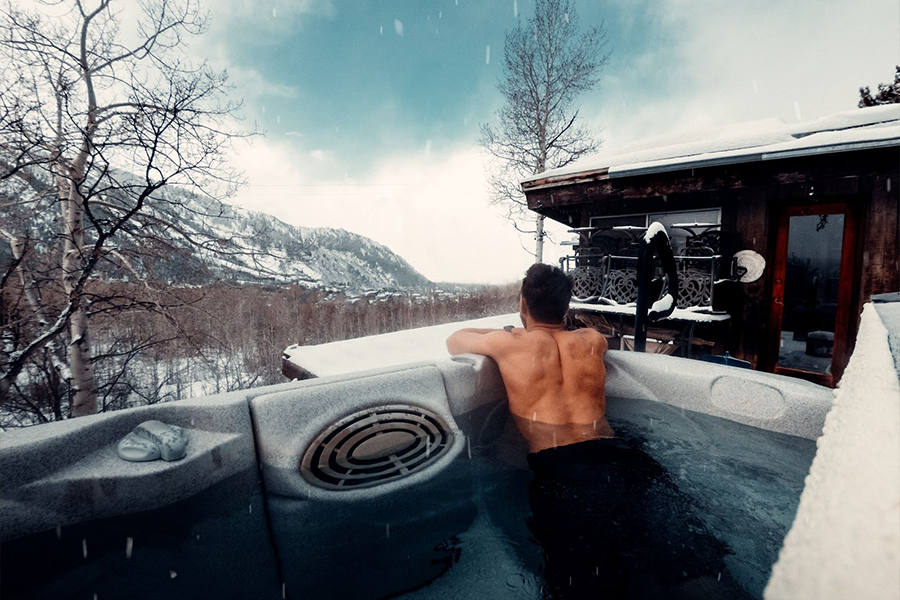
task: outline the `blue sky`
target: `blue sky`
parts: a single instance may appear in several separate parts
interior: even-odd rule
[[[533,0],[205,0],[211,16],[210,30],[187,47],[191,54],[229,71],[237,95],[245,99],[244,118],[261,126],[267,134],[235,149],[234,158],[250,182],[232,201],[297,225],[341,227],[368,236],[392,248],[433,281],[500,282],[515,281],[529,264],[530,236],[517,234],[488,199],[484,156],[477,144],[480,123],[491,122],[502,101],[495,87],[502,70],[504,33],[533,12]],[[599,88],[581,97],[581,115],[588,126],[601,131],[605,151],[644,138],[771,118],[791,123],[856,108],[859,87],[889,81],[900,58],[900,4],[895,0],[582,0],[575,2],[583,28],[604,20],[613,52]],[[562,226],[553,228],[556,241],[569,237]],[[561,248],[550,246],[546,260],[553,263]],[[122,1],[126,18],[134,5]]]
[[[387,152],[440,152],[476,141],[480,124],[490,120],[500,103],[495,84],[502,71],[504,33],[530,14],[533,1],[428,0],[420,2],[374,1],[311,3],[299,9],[273,3],[269,11],[262,2],[250,18],[241,10],[213,9],[214,35],[228,30],[227,62],[240,79],[246,70],[279,88],[252,98],[251,110],[271,137],[295,137],[298,147],[326,150],[341,156],[341,160],[320,171],[330,177],[358,176],[370,172]],[[645,37],[665,45],[670,31],[646,5],[582,3],[578,11],[584,27],[608,19],[610,44],[618,57],[639,56]],[[644,71],[647,81],[667,76],[664,62]]]

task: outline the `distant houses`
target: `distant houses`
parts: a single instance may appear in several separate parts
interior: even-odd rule
[[[521,184],[530,209],[571,227],[579,240],[566,264],[582,284],[580,294],[588,297],[578,310],[604,317],[614,334],[628,338],[627,297],[609,298],[623,290],[610,285],[614,275],[627,270],[632,238],[653,221],[660,221],[669,230],[684,285],[709,286],[708,291],[682,289],[681,324],[690,323],[690,340],[680,339],[684,354],[727,353],[750,362],[755,369],[798,376],[831,386],[839,380],[853,346],[862,305],[874,295],[900,290],[898,190],[900,183],[900,104],[852,110],[811,122],[788,125],[774,121],[750,123],[709,132],[651,140],[586,159],[565,168],[536,175]],[[761,266],[766,261],[761,276],[747,284],[735,280],[753,278],[746,272]],[[686,329],[673,321],[668,328],[684,337]],[[691,313],[719,316],[692,319]]]

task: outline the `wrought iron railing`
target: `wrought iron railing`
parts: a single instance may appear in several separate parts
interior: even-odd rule
[[[637,257],[616,255],[599,255],[588,253],[577,253],[560,259],[561,266],[571,277],[574,300],[582,302],[597,302],[609,304],[629,304],[637,301]],[[721,255],[705,256],[674,256],[679,278],[678,293],[675,304],[679,308],[709,308],[713,306],[714,290],[721,263]],[[655,276],[662,276],[659,269]]]

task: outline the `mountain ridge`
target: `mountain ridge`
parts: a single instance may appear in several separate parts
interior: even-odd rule
[[[269,214],[227,204],[227,208],[235,213],[231,223],[241,225],[240,236],[255,241],[255,248],[246,248],[249,252],[239,260],[231,260],[230,268],[239,273],[245,273],[258,280],[288,282],[320,287],[335,287],[349,290],[372,289],[398,289],[432,287],[433,283],[419,273],[403,258],[388,247],[365,236],[339,228],[298,226],[286,223]]]
[[[203,285],[217,282],[294,284],[312,288],[337,288],[349,291],[372,289],[396,290],[429,288],[435,285],[388,247],[364,236],[340,228],[295,226],[284,222],[272,215],[204,197],[194,192],[169,185],[152,195],[139,217],[127,223],[116,237],[116,250],[121,259],[119,266],[102,265],[97,272],[111,279],[130,279],[145,278],[172,284]],[[3,219],[21,230],[18,235],[35,242],[34,249],[39,252],[52,252],[53,240],[60,230],[59,205],[51,179],[46,172],[36,171],[29,177],[3,180],[0,196],[5,197]],[[95,222],[107,225],[129,207],[128,191],[95,197],[89,202]],[[115,175],[125,191],[132,182],[140,186],[134,175],[122,172]],[[1,244],[0,257],[6,262],[12,259],[8,244]]]

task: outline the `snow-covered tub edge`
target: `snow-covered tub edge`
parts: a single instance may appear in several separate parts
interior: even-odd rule
[[[871,303],[863,309],[856,346],[840,385],[835,392],[834,407],[827,416],[823,433],[801,497],[796,518],[786,538],[764,595],[767,600],[836,600],[848,598],[900,599],[900,386],[888,339],[888,331]],[[900,312],[900,303],[894,303],[891,308]]]

